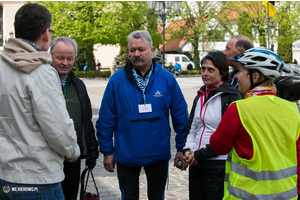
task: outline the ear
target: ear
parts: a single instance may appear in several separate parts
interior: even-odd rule
[[[154,53],[155,49],[155,47],[151,47],[151,52]]]
[[[260,74],[258,72],[254,72],[252,75],[253,81],[254,84],[259,82],[260,80]]]
[[[43,33],[42,38],[46,43],[50,40],[51,40],[50,36],[51,38],[49,31],[49,29],[45,29],[47,30]]]

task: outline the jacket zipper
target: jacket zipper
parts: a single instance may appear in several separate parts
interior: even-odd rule
[[[149,121],[150,122],[161,119],[161,117],[154,117],[150,118],[138,119],[133,119],[129,121],[131,122],[136,122]]]

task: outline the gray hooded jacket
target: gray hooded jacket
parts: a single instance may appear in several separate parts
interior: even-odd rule
[[[0,59],[0,129],[0,179],[10,182],[16,183],[33,184],[48,184],[60,182],[64,179],[63,166],[64,157],[71,158],[77,158],[80,154],[73,123],[66,109],[65,101],[61,91],[60,81],[57,72],[50,64],[52,60],[50,54],[42,51],[38,52],[29,44],[20,39],[10,39],[5,46]]]

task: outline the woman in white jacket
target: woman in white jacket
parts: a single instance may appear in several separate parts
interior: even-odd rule
[[[210,136],[216,129],[226,109],[232,102],[241,98],[241,97],[237,89],[228,83],[229,73],[229,69],[226,57],[222,52],[216,51],[211,52],[201,60],[201,75],[204,86],[201,87],[194,101],[190,116],[188,127],[188,133],[185,146],[183,152],[185,156],[189,155],[190,153],[208,145]],[[209,200],[216,199],[222,199],[223,195],[223,189],[225,170],[226,155],[223,155],[199,162],[195,161],[189,165],[189,199],[201,200],[205,199]]]

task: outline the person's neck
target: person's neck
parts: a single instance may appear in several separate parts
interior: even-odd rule
[[[151,69],[151,65],[143,68],[136,68],[135,66],[135,69],[139,71],[143,77],[144,77],[147,72]]]
[[[68,74],[64,75],[60,75],[60,79],[62,80],[65,80],[68,76]]]

